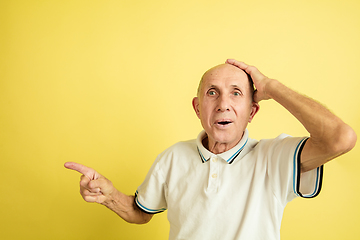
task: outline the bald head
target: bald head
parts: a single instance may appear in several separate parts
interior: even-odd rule
[[[229,64],[220,64],[206,71],[203,75],[199,83],[199,85],[197,91],[198,98],[203,87],[204,82],[208,79],[213,78],[221,78],[229,75],[234,76],[237,78],[245,78],[248,80],[248,84],[250,93],[250,96],[253,97],[254,90],[253,80],[252,82],[251,76],[241,69],[233,65]]]

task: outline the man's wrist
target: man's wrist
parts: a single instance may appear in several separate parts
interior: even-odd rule
[[[279,81],[275,79],[270,79],[269,77],[267,84],[265,85],[264,92],[268,99],[274,99],[275,95],[276,95],[276,91],[279,90],[280,87],[283,86]]]
[[[113,209],[116,204],[117,206],[117,201],[112,197],[111,196],[107,196],[106,200],[103,202],[101,204],[111,209]]]
[[[112,193],[107,196],[107,199],[101,204],[112,210],[116,212],[120,211],[123,212],[127,212],[132,210],[133,208],[134,196],[129,196],[115,189]]]

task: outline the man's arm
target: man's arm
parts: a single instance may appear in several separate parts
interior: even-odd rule
[[[148,214],[140,210],[136,204],[135,205],[134,196],[128,196],[122,193],[115,188],[111,182],[103,176],[98,173],[94,170],[90,168],[77,163],[67,162],[64,166],[69,169],[75,170],[82,174],[80,184],[80,192],[83,198],[87,202],[95,202],[103,205],[107,207],[113,211],[126,221],[130,223],[143,224],[149,222],[154,214]]]
[[[298,119],[310,134],[310,138],[306,142],[301,154],[301,172],[305,172],[314,169],[339,156],[351,150],[355,145],[357,137],[353,129],[319,103],[290,89],[276,80],[265,77],[257,68],[232,59],[228,59],[227,63],[234,65],[247,72],[252,77],[256,90],[254,94],[254,101],[258,102],[262,100],[272,99],[279,103]]]

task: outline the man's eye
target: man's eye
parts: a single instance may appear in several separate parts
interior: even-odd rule
[[[234,92],[235,97],[236,96],[239,96],[242,95],[238,92]]]
[[[212,96],[217,94],[216,93],[215,91],[214,91],[209,91],[208,94]]]

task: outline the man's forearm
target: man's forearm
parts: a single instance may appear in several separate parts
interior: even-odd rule
[[[335,127],[343,124],[342,121],[323,106],[314,100],[300,94],[292,90],[276,80],[271,80],[271,82],[267,85],[266,89],[266,93],[274,100],[280,104],[299,120],[302,124],[313,137],[317,137],[321,138],[326,137],[332,137],[334,128],[329,129],[330,126]]]
[[[134,201],[135,196],[129,196],[122,193],[116,190],[117,191],[112,194],[111,193],[111,198],[110,198],[103,203],[102,204],[113,211],[123,219],[127,222],[131,223],[140,224],[144,224],[150,221],[153,215],[152,214],[148,214],[140,210],[137,206]]]
[[[271,80],[266,87],[266,93],[273,99],[284,107],[294,116],[298,119],[310,134],[310,140],[309,145],[312,143],[314,148],[318,148],[318,151],[324,153],[321,157],[324,159],[321,161],[316,165],[321,165],[330,160],[350,150],[354,145],[356,141],[356,136],[353,130],[339,118],[333,114],[327,109],[319,103],[288,88],[276,80]],[[310,165],[305,168],[312,168]],[[304,156],[306,159],[311,157]],[[314,152],[310,152],[315,156]]]

